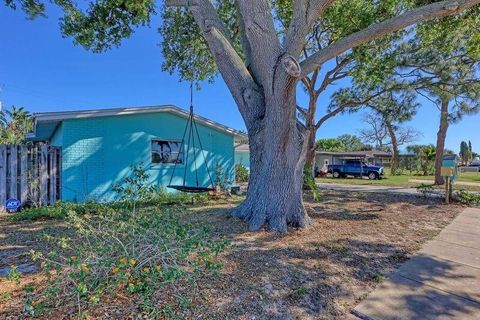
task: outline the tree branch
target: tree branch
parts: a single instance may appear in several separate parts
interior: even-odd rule
[[[242,19],[245,30],[245,35],[249,45],[252,55],[255,59],[251,60],[250,69],[255,79],[260,81],[264,88],[271,86],[271,74],[273,69],[278,62],[278,58],[281,54],[281,46],[274,25],[273,18],[269,4],[267,0],[237,0],[238,8]]]
[[[313,71],[327,61],[348,50],[359,46],[386,34],[400,30],[419,22],[453,15],[457,14],[469,8],[479,4],[480,0],[447,0],[423,6],[406,12],[395,17],[379,23],[374,24],[365,29],[350,35],[330,45],[324,49],[312,55],[301,63],[301,77],[304,77]]]
[[[312,28],[314,23],[321,15],[335,0],[295,0],[293,6],[293,17],[286,34],[285,45],[286,52],[293,56],[298,57],[306,41],[305,38]]]
[[[165,0],[167,6],[183,6],[188,5],[188,8],[202,32],[220,72],[231,92],[248,127],[253,120],[262,116],[265,111],[258,107],[262,105],[263,98],[257,85],[241,58],[232,45],[225,26],[219,18],[215,9],[209,0]]]

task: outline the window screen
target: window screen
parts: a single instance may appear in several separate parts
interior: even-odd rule
[[[183,150],[181,150],[181,142],[177,141],[161,140],[157,139],[153,139],[152,142],[151,147],[152,163],[162,164],[169,163],[175,163],[179,164],[183,163]]]

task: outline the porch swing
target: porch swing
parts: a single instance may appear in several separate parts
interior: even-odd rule
[[[200,139],[198,128],[196,123],[193,111],[193,85],[191,82],[190,89],[190,111],[179,150],[186,150],[186,155],[183,176],[183,183],[179,185],[173,185],[172,183],[178,163],[181,161],[180,157],[184,152],[178,152],[173,171],[169,183],[167,187],[173,189],[183,192],[190,193],[203,193],[213,191],[215,190],[213,180],[209,170],[201,140]],[[199,180],[197,163],[196,140],[200,148],[199,152],[202,154],[207,174],[211,184],[208,186],[201,185]],[[194,166],[195,178],[195,185],[187,185],[187,173],[190,150],[193,150],[193,157],[192,161]],[[185,143],[187,140],[187,148],[185,149]]]

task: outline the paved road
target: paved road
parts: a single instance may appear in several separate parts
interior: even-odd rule
[[[441,319],[476,320],[480,319],[480,240],[480,209],[469,208],[464,211],[434,239],[428,242],[417,255],[405,263],[355,308],[353,314],[362,319],[386,320]]]
[[[472,186],[476,187],[480,187],[480,183],[474,182],[456,181],[455,182],[456,185]],[[433,180],[429,181],[431,180],[412,179],[409,179],[409,182],[417,183],[432,184],[435,182]]]
[[[343,191],[371,192],[384,193],[392,193],[412,195],[420,196],[421,195],[416,188],[408,187],[395,187],[391,186],[371,185],[352,185],[348,184],[326,183],[317,183],[318,187],[322,189],[334,190]],[[439,194],[435,193],[432,195],[440,196]]]

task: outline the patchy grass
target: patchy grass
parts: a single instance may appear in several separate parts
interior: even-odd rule
[[[218,256],[218,263],[223,264],[218,276],[208,276],[196,285],[193,293],[196,298],[179,305],[190,310],[195,310],[195,317],[207,319],[261,319],[284,318],[317,319],[346,319],[350,310],[376,286],[390,272],[403,262],[425,242],[433,237],[461,211],[462,207],[454,205],[446,206],[441,204],[440,200],[395,195],[329,192],[323,192],[319,202],[306,195],[305,204],[312,221],[311,227],[304,230],[292,230],[286,236],[264,232],[248,232],[245,224],[230,216],[230,209],[242,198],[218,199],[208,202],[205,206],[176,206],[176,215],[180,225],[209,226],[211,240],[226,238],[232,245]],[[63,220],[10,221],[4,215],[0,219],[0,260],[0,268],[25,263],[32,263],[28,254],[29,249],[48,252],[52,250],[52,244],[41,240],[44,233],[58,237],[71,236]],[[21,276],[18,283],[3,279],[0,288],[0,317],[20,318],[25,307],[29,293],[46,285],[44,276],[39,272]],[[89,314],[91,319],[113,318],[122,319],[141,315],[141,306],[136,299],[124,294],[98,301]],[[54,313],[44,318],[74,318],[78,315],[77,305],[59,301]],[[174,297],[170,287],[156,287],[153,297],[154,308],[161,308],[165,298]]]

